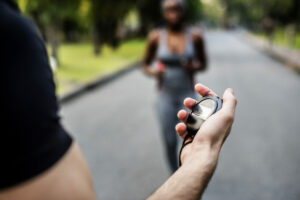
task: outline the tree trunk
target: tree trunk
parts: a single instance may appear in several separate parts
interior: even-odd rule
[[[101,44],[100,37],[98,29],[99,28],[95,25],[94,27],[93,36],[94,52],[94,55],[97,56],[99,56],[101,53],[102,46]]]
[[[57,32],[57,29],[55,25],[54,24],[50,24],[47,28],[46,34],[47,36],[47,40],[49,44],[51,49],[50,52],[50,60],[52,68],[56,69],[59,65],[58,50]]]

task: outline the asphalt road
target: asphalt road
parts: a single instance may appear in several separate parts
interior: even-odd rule
[[[234,33],[218,32],[210,32],[206,36],[210,59],[210,67],[208,71],[197,76],[198,81],[210,87],[220,94],[228,87],[234,88],[238,101],[238,106],[235,124],[231,134],[224,146],[216,172],[203,197],[204,200],[292,200],[300,199],[300,104],[300,79],[299,75],[253,48]],[[163,155],[162,144],[155,115],[155,81],[146,78],[140,71],[136,70],[103,87],[92,91],[63,106],[62,110],[63,122],[79,143],[91,169],[97,193],[100,199],[111,200],[125,200],[144,199],[149,195],[167,179],[169,175]]]

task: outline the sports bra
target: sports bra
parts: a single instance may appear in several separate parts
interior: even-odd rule
[[[160,32],[160,36],[159,45],[157,53],[157,59],[163,62],[169,67],[181,67],[181,61],[184,60],[190,60],[194,58],[195,56],[195,51],[191,33],[189,29],[188,28],[185,32],[185,41],[186,39],[185,46],[186,44],[185,51],[181,54],[175,54],[169,51],[168,42],[168,38],[167,30],[165,29],[161,29]]]
[[[185,32],[185,37],[186,43],[185,51],[181,54],[175,54],[169,51],[167,33],[166,29],[162,29],[160,32],[160,37],[158,49],[156,59],[161,62],[165,65],[165,72],[163,76],[159,82],[159,88],[165,91],[174,92],[189,91],[193,88],[194,80],[193,74],[189,73],[183,68],[182,63],[184,61],[192,61],[195,56],[195,51],[191,33],[188,28]]]

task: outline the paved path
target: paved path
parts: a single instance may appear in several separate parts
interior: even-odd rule
[[[264,51],[271,56],[282,61],[282,62],[287,64],[290,68],[295,70],[295,71],[300,73],[300,51],[295,49],[292,49],[288,47],[285,47],[274,44],[270,45],[269,41],[263,38],[258,37],[246,31],[244,33],[242,30],[242,36],[247,40],[248,40],[253,43],[256,47]]]
[[[201,74],[197,77],[199,81],[214,89],[219,95],[227,87],[234,88],[239,102],[235,125],[230,136],[225,144],[216,173],[203,198],[205,200],[292,200],[300,199],[300,106],[298,105],[300,96],[300,77],[281,64],[267,57],[244,42],[232,33],[217,32],[207,34],[207,40],[210,57],[210,68],[205,74]],[[163,157],[162,148],[154,111],[155,93],[154,82],[144,76],[137,70],[105,86],[83,96],[63,106],[62,110],[65,125],[78,141],[87,159],[92,172],[97,192],[100,198],[106,200],[128,200],[143,199],[153,191],[168,178],[168,171]]]

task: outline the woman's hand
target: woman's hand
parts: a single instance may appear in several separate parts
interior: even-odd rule
[[[151,67],[146,66],[142,66],[142,69],[145,73],[146,74],[149,76],[154,77],[158,79],[161,79],[163,77],[164,71],[160,71],[160,70],[154,68],[153,70]]]
[[[154,76],[158,79],[161,79],[162,78],[165,71],[165,66],[163,62],[159,61],[156,63],[156,67],[154,69],[154,73],[153,71]]]
[[[164,71],[161,71],[156,69],[154,70],[153,71],[153,76],[158,79],[161,79],[163,77]]]
[[[183,62],[182,60],[182,65],[186,71],[190,73],[194,73],[199,70],[201,69],[201,63],[199,61],[195,60],[184,60]]]

